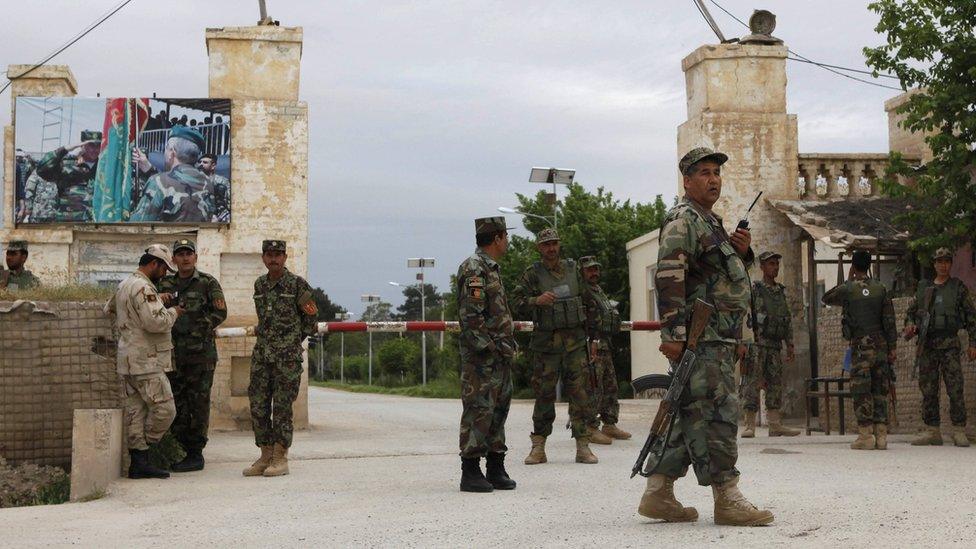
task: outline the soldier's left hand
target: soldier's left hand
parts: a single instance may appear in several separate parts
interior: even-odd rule
[[[751,244],[751,234],[749,230],[739,228],[730,235],[730,241],[733,247],[739,255],[744,256],[747,254]]]
[[[976,360],[976,347],[969,347],[967,350],[967,355],[970,360]]]

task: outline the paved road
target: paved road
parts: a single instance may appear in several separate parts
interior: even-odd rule
[[[460,402],[348,393],[311,388],[310,413],[315,428],[296,435],[289,476],[273,479],[241,477],[240,472],[257,454],[249,433],[217,433],[207,450],[208,469],[163,480],[119,481],[105,499],[89,503],[0,510],[0,547],[71,545],[86,547],[275,546],[393,546],[622,547],[721,544],[736,546],[976,546],[976,449],[912,447],[896,436],[888,452],[855,452],[846,448],[852,437],[757,438],[740,445],[741,486],[748,497],[774,511],[777,519],[772,527],[745,529],[712,525],[711,493],[688,476],[676,485],[678,498],[700,510],[699,523],[657,525],[635,513],[644,482],[627,478],[640,442],[636,439],[595,448],[599,465],[574,464],[574,445],[567,432],[559,430],[549,443],[550,464],[529,467],[520,463],[529,447],[531,402],[515,402],[509,419],[510,473],[519,483],[517,491],[462,495],[458,490],[457,426]],[[635,433],[645,429],[655,408],[654,402],[623,402],[621,425]],[[566,421],[566,408],[562,405],[558,421]]]

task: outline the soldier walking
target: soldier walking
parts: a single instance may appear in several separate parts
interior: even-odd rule
[[[698,341],[695,366],[680,402],[680,414],[660,464],[650,476],[638,509],[641,515],[670,522],[698,520],[697,509],[682,506],[674,497],[673,484],[692,465],[699,484],[712,487],[715,524],[742,526],[755,526],[769,524],[774,518],[772,512],[756,509],[737,488],[740,472],[736,469],[738,404],[735,392],[733,373],[736,352],[744,337],[743,329],[750,308],[750,285],[747,269],[754,259],[749,230],[739,228],[730,236],[723,227],[722,220],[711,208],[720,197],[722,188],[721,167],[729,158],[724,154],[702,147],[688,152],[679,162],[685,193],[682,199],[667,215],[660,232],[660,245],[655,282],[662,325],[660,350],[671,362],[678,361],[684,350],[693,302],[700,298],[715,306],[716,311]]]
[[[505,218],[501,216],[475,219],[477,251],[459,266],[456,282],[458,311],[461,327],[460,341],[461,363],[461,396],[463,408],[460,425],[460,454],[462,463],[461,492],[490,492],[494,489],[507,490],[516,488],[516,482],[509,477],[503,465],[507,449],[505,442],[505,425],[512,397],[512,370],[516,347],[513,322],[506,298],[497,261],[507,252],[508,236]],[[487,478],[481,471],[479,460],[486,457]]]
[[[303,343],[306,338],[316,334],[318,309],[310,286],[303,278],[292,273],[286,267],[286,243],[281,240],[265,240],[262,244],[262,259],[269,273],[259,277],[254,283],[254,300],[258,318],[257,341],[253,351],[248,392],[252,423],[256,444],[261,450],[261,457],[243,472],[243,476],[278,476],[288,474],[288,452],[292,442],[293,428],[293,404],[298,395],[303,371]]]
[[[860,450],[887,449],[888,400],[889,386],[888,364],[894,362],[897,340],[894,311],[891,298],[885,285],[868,274],[871,263],[870,252],[858,250],[853,253],[849,280],[825,293],[822,300],[825,305],[842,306],[842,336],[849,341],[851,350],[851,389],[860,436],[850,445],[852,449]]]
[[[140,259],[138,270],[119,285],[114,295],[105,306],[105,312],[114,317],[118,337],[117,370],[122,379],[125,397],[125,416],[130,462],[128,476],[132,479],[155,478],[169,478],[169,473],[152,465],[148,458],[148,447],[159,442],[168,430],[176,414],[172,390],[165,372],[171,370],[172,347],[171,329],[184,310],[179,304],[167,309],[168,296],[158,294],[155,285],[167,272],[176,270],[170,260],[172,254],[166,246],[155,244],[148,248]]]
[[[594,256],[580,257],[579,263],[586,281],[597,305],[596,314],[595,338],[590,341],[590,362],[593,366],[595,379],[593,397],[595,410],[600,416],[594,416],[590,426],[594,431],[602,420],[602,433],[612,439],[626,440],[631,438],[631,434],[617,427],[619,416],[618,388],[611,344],[613,336],[620,332],[621,321],[616,302],[610,300],[599,284],[601,273],[601,265]]]
[[[912,445],[943,445],[940,427],[940,376],[944,382],[950,405],[950,416],[953,427],[952,438],[954,445],[962,447],[970,446],[965,432],[967,419],[964,396],[964,382],[960,360],[959,329],[966,329],[968,338],[967,356],[971,360],[976,359],[976,307],[971,293],[962,281],[949,275],[954,257],[949,248],[939,248],[934,255],[934,268],[936,275],[933,281],[922,281],[906,312],[904,336],[907,340],[919,334],[918,345],[920,349],[917,360],[919,386],[923,397],[922,418],[926,426],[925,432],[912,441]],[[925,334],[920,333],[919,327],[925,325]]]
[[[35,288],[40,285],[39,279],[30,271],[25,269],[25,264],[28,257],[28,246],[27,241],[12,241],[8,244],[5,255],[5,259],[8,271],[0,271],[0,290],[14,291]]]
[[[792,333],[791,317],[784,286],[776,282],[779,271],[781,255],[770,250],[759,255],[760,269],[763,274],[762,280],[753,282],[752,297],[755,341],[747,346],[749,350],[741,363],[742,384],[739,390],[745,413],[745,428],[741,435],[744,439],[755,437],[756,417],[759,406],[760,385],[765,387],[765,402],[768,414],[769,437],[800,435],[800,431],[782,425],[780,411],[783,398],[782,376],[783,372],[782,347],[786,343],[786,363],[793,362],[795,355]]]
[[[225,298],[220,284],[213,276],[198,270],[196,264],[198,259],[195,242],[186,238],[175,241],[173,248],[173,262],[178,269],[177,273],[163,277],[158,285],[160,292],[172,296],[186,312],[173,325],[172,333],[175,368],[168,375],[175,399],[176,416],[170,430],[185,451],[185,458],[170,467],[173,472],[186,472],[202,470],[205,464],[202,452],[208,440],[211,389],[217,358],[214,330],[226,319],[227,314]]]

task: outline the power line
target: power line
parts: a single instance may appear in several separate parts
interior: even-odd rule
[[[13,80],[24,77],[45,64],[58,55],[77,42],[131,2],[133,0],[124,0],[120,4],[85,29],[64,45],[43,60],[35,64],[28,70],[12,78],[9,78],[7,82],[0,91],[0,95],[12,84]]]

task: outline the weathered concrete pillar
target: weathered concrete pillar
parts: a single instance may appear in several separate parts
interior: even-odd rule
[[[924,140],[927,134],[923,133],[914,133],[899,126],[905,117],[894,111],[909,101],[910,97],[918,91],[911,90],[885,101],[884,107],[888,117],[889,143],[889,149],[894,152],[898,152],[910,157],[919,158],[925,164],[933,158],[932,152]]]
[[[76,501],[91,497],[104,492],[112,482],[121,476],[124,446],[123,441],[123,411],[119,409],[76,409],[73,416],[70,501]]]

